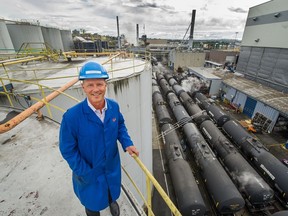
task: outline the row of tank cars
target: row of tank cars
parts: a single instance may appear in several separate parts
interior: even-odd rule
[[[165,153],[169,170],[177,201],[177,205],[182,215],[234,215],[246,206],[251,214],[263,215],[272,210],[276,197],[286,209],[288,205],[288,168],[275,157],[256,139],[231,117],[225,113],[200,92],[186,92],[179,83],[186,78],[181,75],[172,76],[168,71],[161,71],[153,66],[154,74],[152,81],[152,93],[153,105],[158,123],[163,139]],[[207,206],[207,202],[199,188],[199,178],[192,173],[200,173],[213,210]],[[191,168],[191,164],[187,159],[187,152],[181,143],[183,137],[186,141],[186,145],[192,154],[192,158],[196,167]],[[288,211],[283,210],[273,215],[288,215]]]

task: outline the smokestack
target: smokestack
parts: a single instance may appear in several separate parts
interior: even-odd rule
[[[189,45],[188,49],[192,50],[193,46],[193,38],[194,30],[195,20],[196,10],[192,10],[192,15],[190,29],[189,41]]]
[[[121,47],[120,35],[119,30],[119,23],[118,16],[116,16],[117,24],[117,31],[118,45],[119,50]]]
[[[140,25],[136,24],[136,46],[139,46],[139,26]]]

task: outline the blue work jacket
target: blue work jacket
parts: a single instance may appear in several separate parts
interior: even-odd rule
[[[113,100],[106,98],[107,108],[105,115],[104,124],[88,105],[87,98],[64,113],[60,129],[59,146],[62,156],[68,163],[73,172],[72,176],[73,188],[75,193],[83,205],[90,210],[95,211],[99,211],[106,208],[109,204],[108,197],[108,188],[114,201],[119,198],[121,189],[121,172],[120,157],[118,149],[117,140],[119,140],[124,151],[129,146],[133,145],[124,122],[124,119],[119,109],[119,105]]]

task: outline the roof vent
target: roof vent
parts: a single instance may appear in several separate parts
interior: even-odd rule
[[[259,42],[260,40],[258,37],[256,40],[255,38],[255,42]]]

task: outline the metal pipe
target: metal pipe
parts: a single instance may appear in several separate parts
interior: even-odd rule
[[[19,114],[7,122],[1,125],[0,126],[0,134],[1,134],[10,130],[16,126],[34,113],[36,112],[56,97],[63,92],[73,85],[78,82],[78,78],[79,77],[75,78],[61,87],[50,94],[45,98],[44,98],[40,101],[36,103]]]
[[[1,66],[5,66],[14,64],[26,62],[35,60],[39,60],[44,58],[48,58],[45,56],[38,56],[40,57],[35,57],[25,58],[20,60],[10,61],[2,62],[4,63],[0,64]]]

